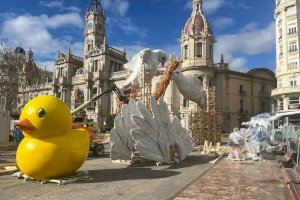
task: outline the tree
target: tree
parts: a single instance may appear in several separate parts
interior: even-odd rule
[[[20,51],[13,49],[7,39],[0,39],[0,96],[5,98],[6,106],[6,111],[10,111],[12,113],[18,113],[25,105],[28,101],[37,96],[44,89],[42,84],[47,82],[47,76],[45,75],[46,71],[41,69],[34,63],[33,59],[28,57],[32,51],[30,50],[27,56],[24,50]]]
[[[4,39],[0,39],[0,96],[5,97],[6,101],[6,110],[11,112],[15,111],[17,105],[18,95],[19,77],[24,61],[18,54],[15,54],[13,49],[9,44],[8,40]]]

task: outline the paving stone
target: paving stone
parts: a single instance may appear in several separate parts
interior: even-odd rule
[[[203,199],[207,200],[212,199],[217,200],[215,199],[247,200],[245,199],[258,200],[260,199],[265,200],[286,200],[291,199],[286,185],[282,179],[278,163],[272,160],[265,160],[261,162],[250,161],[244,162],[234,162],[223,159],[219,164],[202,176],[180,194],[175,200],[186,199]]]

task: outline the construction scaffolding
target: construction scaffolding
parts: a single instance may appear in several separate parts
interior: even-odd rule
[[[145,104],[148,110],[150,110],[150,100],[152,88],[151,75],[151,70],[147,69],[144,67],[143,67],[141,72],[140,81],[140,97],[141,101]]]
[[[204,144],[205,140],[212,142],[215,144],[219,142],[220,142],[221,130],[221,113],[216,112],[216,101],[215,88],[207,88],[206,93],[207,103],[206,108],[207,106],[206,111],[201,110],[197,107],[196,111],[191,112],[189,122],[189,131],[196,145],[200,145]]]

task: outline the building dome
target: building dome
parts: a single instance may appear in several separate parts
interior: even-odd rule
[[[203,16],[203,15],[200,14],[200,12],[195,13],[197,14],[191,16],[187,22],[185,26],[184,31],[185,34],[191,33],[195,32],[193,33],[199,33],[203,31],[205,27],[205,20]]]
[[[14,53],[25,54],[26,54],[25,50],[21,47],[17,47],[14,52]]]

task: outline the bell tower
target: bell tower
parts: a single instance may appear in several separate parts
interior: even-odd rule
[[[89,7],[87,11],[86,18],[85,36],[84,47],[84,55],[86,56],[90,54],[88,53],[96,48],[98,48],[105,43],[105,27],[106,19],[100,0],[91,0],[90,6]]]
[[[211,29],[209,24],[204,15],[203,10],[203,4],[202,0],[193,0],[192,5],[193,3],[193,10],[191,16],[186,23],[184,29],[182,30],[181,45],[181,57],[183,61],[182,67],[184,68],[192,66],[213,66],[213,53],[214,37]]]

